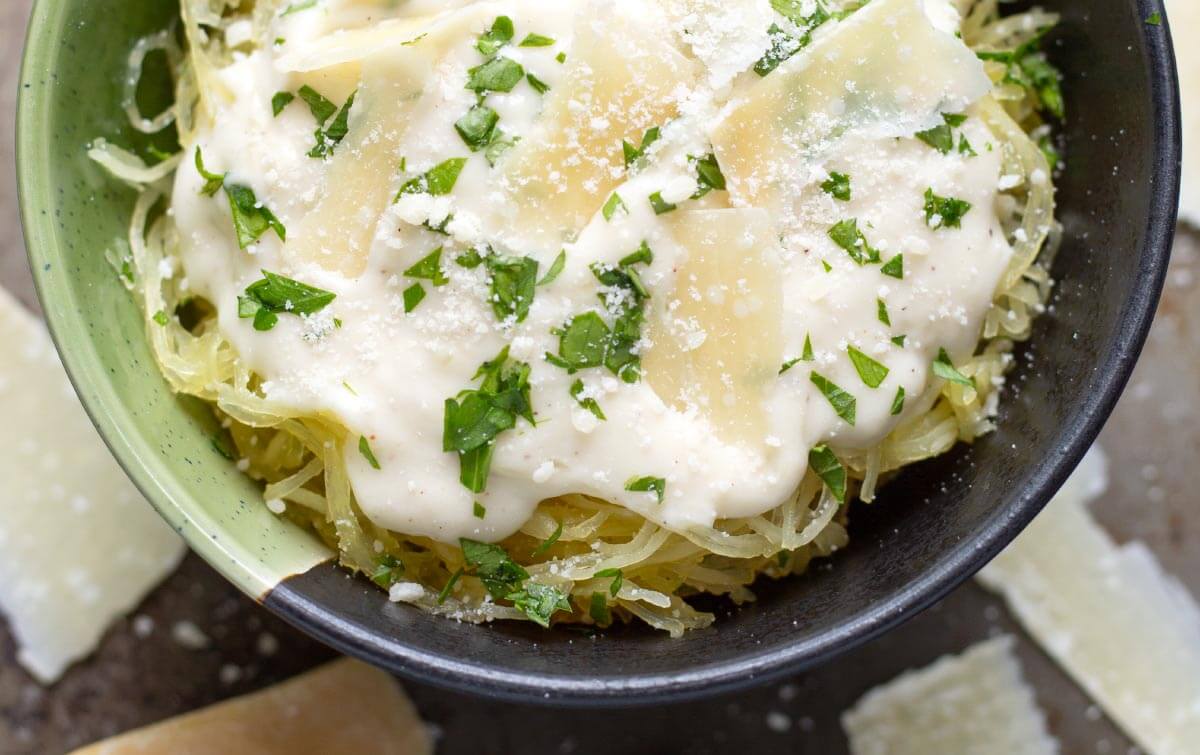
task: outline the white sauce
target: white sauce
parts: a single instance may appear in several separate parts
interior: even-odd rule
[[[553,0],[511,0],[473,5],[458,37],[437,44],[424,94],[413,103],[407,132],[373,134],[377,139],[399,138],[393,161],[407,158],[408,174],[395,173],[388,198],[405,179],[450,157],[471,156],[451,196],[413,195],[357,221],[376,228],[362,274],[347,276],[289,253],[315,209],[332,162],[308,158],[315,122],[300,100],[273,118],[271,95],[315,79],[281,71],[276,62],[326,31],[322,10],[295,13],[277,24],[286,46],[242,56],[218,74],[232,93],[197,139],[208,167],[252,188],[289,230],[287,246],[269,232],[248,252],[238,251],[225,196],[200,197],[201,178],[188,166],[178,172],[173,208],[181,239],[181,262],[192,291],[217,305],[220,327],[248,367],[264,377],[266,397],[298,412],[334,417],[356,437],[366,435],[382,469],[372,469],[352,442],[343,450],[357,501],[371,521],[395,531],[451,542],[462,536],[496,541],[518,530],[541,500],[570,492],[611,500],[676,529],[765,512],[792,494],[805,472],[809,448],[823,441],[842,449],[873,447],[904,419],[926,410],[938,388],[929,368],[940,347],[959,360],[970,354],[1010,252],[995,214],[1001,162],[985,126],[973,117],[961,128],[979,156],[942,155],[915,139],[846,136],[819,162],[792,215],[775,229],[785,239],[777,249],[782,359],[798,357],[810,333],[817,357],[767,381],[761,392],[764,431],[758,439],[726,440],[701,407],[677,407],[655,393],[650,379],[628,386],[602,367],[570,375],[541,358],[559,347],[552,329],[597,304],[598,284],[587,266],[596,261],[614,263],[647,240],[656,257],[644,276],[656,304],[690,294],[674,273],[689,257],[668,229],[673,214],[656,217],[645,197],[660,189],[685,210],[726,207],[723,191],[690,202],[695,177],[686,156],[710,152],[708,134],[725,102],[759,77],[728,70],[732,57],[741,71],[754,63],[767,43],[761,21],[712,33],[745,35],[731,40],[704,32],[705,2],[664,2],[661,17],[632,2],[601,2],[576,14]],[[624,18],[700,60],[698,82],[675,93],[681,117],[668,127],[647,168],[617,188],[631,211],[606,222],[597,211],[573,244],[548,244],[508,223],[510,182],[462,143],[453,126],[476,99],[464,87],[468,69],[483,62],[474,40],[500,12],[513,18],[517,37],[500,54],[515,58],[552,88],[544,97],[523,82],[508,94],[488,95],[509,134],[534,133],[544,98],[566,82],[578,28],[600,35],[625,33]],[[522,421],[499,438],[486,493],[474,495],[460,484],[458,457],[442,451],[443,401],[469,387],[479,366],[507,344],[513,358],[529,362],[537,428]],[[543,274],[563,247],[567,266],[554,283],[538,288],[529,316],[520,324],[496,322],[484,267],[468,270],[452,262],[472,242],[485,240],[513,254],[537,257]],[[259,333],[237,315],[237,296],[260,276],[263,268],[336,293],[336,302],[309,319],[282,314],[274,330]],[[905,279],[881,276],[878,265],[857,266],[826,234],[831,225],[851,216],[885,259],[903,251]],[[449,285],[433,287],[416,311],[405,315],[401,293],[414,282],[401,274],[439,245]],[[925,188],[972,202],[960,229],[930,230],[922,207]],[[841,421],[808,377],[813,368],[858,398],[855,426]],[[845,354],[849,344],[887,365],[891,372],[876,390],[866,387]],[[853,200],[838,203],[818,187],[831,170],[851,175]],[[667,478],[666,500],[624,490],[627,480],[645,475]],[[577,376],[608,417],[599,422],[568,394]],[[413,225],[452,215],[453,240]],[[531,31],[557,40],[551,47],[517,47]],[[889,414],[898,386],[909,396],[902,416]],[[877,320],[876,297],[886,301],[892,327]],[[769,20],[766,1],[738,3]],[[732,282],[723,295],[755,297]],[[351,150],[358,107],[342,150]],[[487,507],[484,520],[472,515],[476,499]],[[890,342],[898,334],[908,335],[904,349]],[[701,344],[708,334],[692,332],[689,343]],[[737,54],[723,57],[714,40]]]

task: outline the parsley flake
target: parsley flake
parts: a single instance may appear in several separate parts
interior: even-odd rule
[[[296,97],[293,93],[285,91],[280,91],[274,95],[271,101],[273,116],[277,118],[280,114]]]
[[[612,582],[609,588],[610,595],[614,597],[618,595],[623,584],[623,571],[619,568],[608,568],[596,572],[592,577],[597,579],[611,578]]]
[[[975,385],[972,379],[962,374],[954,365],[945,349],[941,348],[936,358],[932,364],[932,370],[935,375],[948,381],[960,384],[974,389]]]
[[[547,272],[541,279],[537,281],[537,286],[542,286],[547,285],[557,279],[564,269],[566,261],[566,254],[565,250],[560,250],[560,252],[555,258]]]
[[[825,397],[838,416],[852,426],[856,423],[856,398],[814,370],[810,375],[810,380],[821,392]]]
[[[534,33],[530,33],[519,44],[520,47],[545,47],[555,45],[555,39],[542,35]]]
[[[809,466],[818,476],[838,501],[844,504],[846,495],[847,472],[844,466],[828,446],[821,444],[810,450],[808,460]]]
[[[525,76],[525,69],[513,59],[501,57],[495,57],[480,65],[468,70],[469,79],[466,88],[478,93],[491,92],[510,92]]]
[[[961,218],[972,208],[971,202],[951,197],[942,197],[935,194],[931,188],[927,188],[924,195],[924,210],[927,225],[932,229],[949,228],[961,228]]]
[[[515,607],[536,623],[545,628],[550,627],[550,620],[554,613],[561,611],[570,611],[571,607],[566,595],[555,587],[531,581],[526,583],[523,589],[507,596],[513,603]]]
[[[277,314],[286,313],[298,316],[312,314],[323,309],[337,297],[334,293],[322,290],[276,274],[263,270],[264,278],[247,287],[243,295],[238,297],[238,312],[240,319],[253,318],[255,330],[264,331],[272,329],[278,321]]]
[[[886,303],[883,299],[877,297],[877,318],[879,322],[890,327],[892,323],[891,322],[890,317]]]
[[[904,276],[903,255],[897,254],[881,266],[880,272],[885,275],[902,280]]]
[[[535,550],[531,553],[531,557],[535,558],[543,554],[559,540],[563,532],[563,526],[562,522],[558,522],[556,528],[549,537],[540,543]]]
[[[397,195],[397,201],[402,195],[426,193],[435,196],[448,195],[453,189],[463,168],[467,162],[467,158],[452,158],[440,163],[421,175],[412,178],[402,185]]]
[[[457,397],[445,399],[443,451],[458,453],[460,460],[460,482],[472,492],[479,493],[485,489],[496,438],[504,431],[515,427],[517,417],[523,418],[531,424],[535,424],[530,397],[530,365],[509,359],[507,345],[495,358],[481,365],[474,379],[483,379],[479,388],[460,392]]]
[[[532,73],[527,73],[526,78],[531,87],[539,94],[545,94],[550,88],[548,84],[547,84]]]
[[[651,146],[661,138],[661,129],[656,126],[647,130],[644,134],[641,141],[640,146],[635,146],[627,140],[622,140],[622,146],[625,168],[630,168],[643,157]]]
[[[489,30],[480,35],[476,44],[476,49],[485,56],[491,56],[513,39],[515,31],[512,19],[502,15],[496,18]]]
[[[833,242],[844,250],[858,265],[879,262],[879,251],[870,246],[864,235],[858,228],[856,218],[850,218],[838,222],[828,230],[828,235]]]
[[[853,346],[849,346],[847,350],[850,359],[863,382],[870,388],[878,388],[889,373],[889,369],[884,365],[870,357]]]
[[[654,493],[658,503],[662,503],[665,496],[666,480],[660,477],[644,476],[645,477],[635,478],[628,481],[625,486],[625,491]]]
[[[491,143],[495,135],[499,117],[496,111],[484,104],[480,103],[475,105],[461,118],[454,125],[457,132],[473,153],[487,146]]]
[[[386,589],[399,580],[405,570],[404,563],[398,559],[390,555],[384,555],[377,561],[375,570],[371,576],[371,580],[379,586]]]
[[[480,519],[485,519],[486,515],[486,507],[478,501],[473,501],[473,517]]]
[[[664,200],[660,191],[657,191],[649,195],[649,201],[656,215],[660,215],[668,213],[677,209],[677,205],[668,202]]]
[[[360,435],[358,445],[358,449],[360,453],[367,461],[371,467],[377,470],[381,470],[381,466],[371,448],[368,440],[365,435]]]
[[[838,200],[843,201],[849,201],[851,197],[850,177],[846,174],[835,172],[831,172],[828,179],[821,184],[821,189],[826,193]]]
[[[441,258],[443,251],[443,247],[439,246],[404,272],[404,276],[411,278],[431,281],[434,286],[443,286],[449,283],[449,279],[445,275],[441,267]]]
[[[518,323],[525,320],[529,312],[534,296],[539,264],[535,259],[528,257],[507,257],[494,254],[486,256],[485,260],[491,283],[491,302],[493,310],[498,320],[504,321],[513,316]]]
[[[601,421],[605,421],[607,419],[597,401],[591,397],[580,397],[585,389],[582,379],[578,379],[570,386],[570,394],[576,401],[579,405],[588,411]]]
[[[619,210],[628,213],[628,209],[619,194],[614,192],[605,203],[602,209],[602,214],[605,220],[610,222]]]
[[[604,627],[611,624],[611,613],[605,596],[603,592],[593,592],[590,599],[589,611],[589,615],[597,625]]]
[[[402,296],[403,298],[404,310],[406,314],[410,313],[426,298],[426,292],[423,286],[419,283],[414,283],[403,291]]]
[[[215,174],[206,170],[203,160],[201,149],[197,147],[194,158],[195,166],[199,174],[205,181],[204,186],[200,189],[200,194],[204,196],[214,196],[223,186],[227,173],[221,174]]]
[[[891,406],[890,413],[892,416],[896,416],[902,413],[905,401],[905,391],[903,386],[899,386]]]

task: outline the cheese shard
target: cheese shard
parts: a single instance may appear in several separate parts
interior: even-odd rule
[[[1200,47],[1193,44],[1178,44],[1175,48],[1180,90],[1184,141],[1181,192],[1179,211],[1181,219],[1200,228]],[[1200,28],[1200,5],[1193,0],[1165,0],[1167,14],[1175,30],[1188,30]]]
[[[1103,489],[1104,463],[1098,447],[1092,450],[1065,486],[1033,523],[977,577],[982,584],[1002,595],[1022,625],[1136,743],[1153,755],[1193,754],[1200,739],[1200,608],[1184,586],[1164,572],[1150,551],[1140,541],[1118,546],[1090,515],[1085,503]]]
[[[373,755],[426,755],[433,752],[431,736],[398,683],[387,674],[357,661],[344,658],[262,691],[234,699],[76,750],[73,755],[257,755],[322,755],[326,753],[369,753]]]
[[[0,464],[0,605],[19,646],[17,660],[42,683],[53,683],[70,664],[93,651],[111,622],[134,608],[150,590],[175,569],[187,548],[135,489],[106,448],[78,402],[44,327],[0,288],[0,340],[11,347],[0,365],[0,421],[5,429]]]
[[[285,252],[291,262],[312,263],[351,278],[359,276],[366,268],[378,220],[392,200],[400,159],[400,147],[409,130],[413,111],[431,67],[431,60],[417,49],[400,46],[368,58],[363,64],[363,78],[346,137],[331,159],[319,202],[289,239]]]
[[[1044,717],[1013,653],[1014,638],[1004,636],[974,645],[959,656],[945,656],[924,669],[912,670],[867,693],[841,718],[853,755],[1052,755],[1059,752],[1059,745],[1047,732]]]
[[[727,209],[672,213],[671,233],[686,253],[686,260],[677,266],[675,291],[656,299],[650,326],[651,346],[644,357],[645,378],[661,398],[681,411],[696,408],[711,421],[718,436],[727,442],[761,443],[769,432],[764,403],[766,389],[774,385],[782,358],[782,275],[769,213],[755,209]]]
[[[842,22],[818,33],[813,43],[756,84],[735,104],[712,132],[712,143],[736,204],[763,207],[786,213],[793,195],[809,183],[812,164],[842,136],[851,132],[877,137],[906,136],[940,123],[940,113],[958,113],[990,91],[991,85],[977,56],[959,39],[934,27],[917,0],[874,0]]]
[[[672,45],[667,34],[648,21],[640,24],[618,12],[603,11],[601,18],[581,12],[567,64],[571,67],[564,82],[549,92],[534,130],[509,150],[500,165],[509,196],[517,209],[500,223],[510,232],[552,253],[565,241],[572,240],[626,177],[622,140],[639,147],[647,130],[663,126],[678,114],[680,100],[693,86],[699,69]]]

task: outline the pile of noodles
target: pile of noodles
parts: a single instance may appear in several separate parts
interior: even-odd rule
[[[421,596],[403,598],[430,612],[473,622],[528,618],[520,611],[492,600],[478,579],[464,575],[447,595],[438,594],[464,562],[460,547],[377,528],[358,510],[342,459],[348,431],[324,418],[299,415],[266,399],[203,305],[189,304],[199,317],[167,319],[187,298],[166,259],[174,257],[178,241],[169,213],[154,217],[154,206],[169,198],[171,175],[187,150],[154,165],[99,139],[90,156],[139,192],[129,227],[128,254],[115,261],[146,317],[146,334],[171,389],[213,403],[250,475],[264,484],[264,500],[289,501],[286,516],[311,529],[337,551],[344,566],[372,576],[384,562],[405,580],[425,586]],[[686,598],[703,593],[728,596],[735,602],[754,600],[749,586],[762,575],[777,578],[804,571],[813,557],[827,556],[847,544],[847,512],[810,470],[789,500],[761,516],[718,521],[711,529],[671,529],[614,504],[578,494],[543,501],[518,533],[500,543],[535,581],[556,587],[570,596],[573,614],[559,613],[555,620],[595,624],[587,609],[593,594],[614,588],[614,569],[623,575],[609,603],[613,620],[639,619],[674,636],[712,622],[714,616],[691,607]],[[1022,182],[1004,193],[1000,219],[1015,252],[988,313],[975,356],[957,367],[976,387],[947,382],[928,410],[904,423],[868,452],[836,449],[859,499],[870,502],[887,473],[987,433],[1015,341],[1029,337],[1032,319],[1042,310],[1052,284],[1046,269],[1056,241],[1052,168],[1037,141],[1049,131],[1038,115],[1034,94],[1004,78],[1004,63],[986,63],[996,87],[976,108],[1002,148],[1004,175],[1021,176]],[[214,72],[228,56],[223,41],[226,27],[249,17],[261,39],[278,7],[261,0],[247,13],[241,0],[184,0],[182,36],[174,29],[146,38],[131,52],[125,106],[135,129],[151,134],[175,124],[182,145],[189,145],[209,98],[222,96]],[[996,0],[962,0],[962,37],[974,50],[1011,50],[1055,23],[1055,17],[1038,9],[1001,18]],[[147,53],[164,51],[176,82],[176,104],[158,116],[146,119],[133,100]]]

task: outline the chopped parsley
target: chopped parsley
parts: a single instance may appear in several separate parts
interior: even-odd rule
[[[967,116],[960,114],[942,114],[943,123],[928,130],[917,132],[914,136],[943,154],[948,154],[954,149],[955,139],[954,128],[959,127],[965,122]],[[963,136],[959,151],[974,153]],[[965,144],[966,148],[961,147]]]
[[[995,61],[1007,65],[1002,82],[1019,85],[1033,94],[1036,106],[1061,120],[1065,117],[1065,108],[1061,87],[1061,74],[1047,59],[1044,53],[1039,50],[1041,40],[1050,27],[1046,27],[1039,31],[1033,38],[1012,50],[1004,51],[981,51],[976,53],[979,58],[986,61]]]
[[[727,189],[727,183],[716,157],[712,152],[702,157],[689,156],[689,162],[693,164],[697,173],[698,189],[692,196],[693,199],[699,199],[714,190],[723,191]]]
[[[529,577],[528,571],[512,560],[506,551],[500,546],[462,538],[460,544],[464,560],[491,595],[498,599],[504,599],[521,587],[523,581]]]
[[[808,460],[809,466],[818,476],[838,501],[844,504],[846,493],[847,474],[845,468],[838,458],[828,446],[821,444],[810,450]]]
[[[811,41],[813,31],[831,18],[820,1],[811,5],[803,0],[771,0],[772,8],[797,27],[802,36],[797,37],[774,22],[768,30],[771,46],[754,67],[754,71],[760,76],[766,76],[801,49],[807,46]],[[813,8],[809,16],[803,13],[807,8]]]
[[[559,53],[555,58],[556,61],[561,64],[564,64],[567,59],[567,55],[566,55],[565,51]]]
[[[426,297],[426,292],[423,286],[419,283],[414,283],[402,292],[404,307],[405,314],[411,313]]]
[[[902,413],[905,401],[905,391],[903,386],[899,386],[891,406],[890,413],[892,416],[896,416]]]
[[[476,49],[485,56],[492,56],[513,39],[515,31],[512,19],[503,15],[496,18],[489,30],[480,35],[476,43]]]
[[[461,538],[460,543],[464,559],[472,574],[480,580],[493,598],[511,601],[517,609],[542,626],[547,627],[553,614],[560,610],[571,610],[565,594],[556,588],[529,580],[530,574],[512,559],[501,546]]]
[[[598,626],[607,626],[611,624],[611,613],[605,596],[603,592],[593,592],[590,599],[589,611],[589,615]]]
[[[361,435],[358,444],[358,449],[360,453],[366,460],[373,469],[380,470],[381,466],[371,448],[368,440],[365,435]]]
[[[560,338],[558,355],[547,353],[546,360],[571,372],[603,365],[627,383],[637,382],[640,378],[640,357],[636,352],[644,319],[644,303],[650,296],[634,265],[653,262],[653,252],[644,241],[637,250],[621,259],[616,267],[596,262],[591,267],[593,274],[601,284],[609,289],[601,296],[615,316],[611,328],[598,313],[591,311],[574,316],[565,327],[554,331]]]
[[[507,16],[498,16],[492,23],[492,27],[479,36],[479,40],[475,42],[475,49],[489,58],[511,41],[515,31],[512,27],[512,19]]]
[[[463,574],[463,569],[459,568],[452,573],[447,582],[440,592],[437,599],[437,605],[443,604],[450,594],[454,586]]]
[[[523,589],[508,596],[516,608],[520,610],[536,623],[545,628],[550,627],[550,620],[554,613],[561,610],[570,611],[571,607],[566,595],[557,588],[531,581],[526,583]]]
[[[195,166],[200,176],[206,181],[200,191],[200,195],[213,197],[223,186],[227,173],[223,174],[215,174],[206,170],[203,160],[201,149],[197,147],[194,158]]]
[[[223,437],[218,434],[210,437],[210,444],[214,451],[227,460],[232,461],[236,460],[232,451],[230,451]]]
[[[645,476],[639,478],[635,478],[628,481],[625,486],[625,491],[654,493],[658,503],[662,503],[665,497],[666,481],[663,477]]]
[[[484,104],[480,103],[475,105],[461,118],[454,125],[457,132],[473,153],[489,145],[495,136],[499,116],[496,111]]]
[[[649,195],[649,201],[656,215],[660,215],[668,213],[677,209],[677,205],[668,202],[663,199],[661,192],[657,191]]]
[[[558,522],[556,528],[549,537],[540,543],[535,550],[531,553],[531,557],[537,557],[543,554],[559,540],[563,532],[563,526],[562,522]]]
[[[396,197],[397,201],[402,195],[426,193],[435,196],[448,195],[453,189],[463,168],[467,162],[467,158],[451,158],[440,163],[421,175],[412,178],[402,185]]]
[[[478,501],[473,501],[473,517],[480,519],[485,519],[486,515],[486,507]]]
[[[526,79],[532,88],[539,94],[545,94],[550,88],[548,84],[547,84],[532,73],[526,73]]]
[[[843,201],[849,201],[851,197],[850,177],[846,174],[835,172],[831,172],[828,179],[821,184],[821,189],[826,193],[838,200]]]
[[[856,218],[850,218],[838,222],[829,229],[828,234],[831,240],[849,254],[856,264],[861,265],[880,261],[879,251],[869,245],[864,235],[858,228]]]
[[[474,269],[483,263],[483,257],[475,247],[456,257],[455,262],[460,266],[467,269]]]
[[[481,94],[485,92],[510,92],[525,76],[525,69],[513,59],[501,57],[495,57],[476,67],[469,69],[468,73],[469,77],[466,88]]]
[[[534,33],[530,33],[519,44],[520,47],[545,47],[555,45],[555,39],[542,35]]]
[[[636,146],[627,140],[622,140],[622,145],[624,164],[627,169],[633,166],[639,159],[643,157],[651,146],[661,138],[661,129],[656,126],[647,130],[643,136],[640,145]]]
[[[887,326],[891,326],[891,322],[890,317],[886,303],[881,297],[877,297],[877,317],[878,321]]]
[[[1161,26],[1162,22],[1162,18],[1161,13],[1156,11],[1152,13],[1145,19],[1145,24],[1153,26]]]
[[[371,580],[379,586],[386,589],[399,580],[405,571],[404,563],[398,559],[390,555],[384,555],[377,561],[375,570],[371,576]]]
[[[765,77],[773,71],[781,64],[797,53],[803,46],[802,41],[775,23],[772,23],[768,30],[770,46],[760,59],[754,64],[754,72],[761,77]]]
[[[962,374],[954,365],[945,349],[941,348],[936,358],[932,364],[932,370],[935,375],[948,381],[960,384],[974,389],[975,385],[972,379]]]
[[[605,203],[602,209],[602,214],[605,220],[610,222],[618,210],[628,213],[628,209],[619,195],[614,192]]]
[[[449,283],[449,279],[445,275],[441,267],[441,258],[443,251],[443,247],[439,246],[404,272],[404,276],[411,278],[431,281],[434,286],[443,286]]]
[[[247,287],[243,295],[238,297],[238,313],[240,318],[253,318],[254,329],[261,331],[271,330],[277,322],[279,313],[289,313],[297,316],[311,314],[322,310],[336,298],[334,294],[264,270],[264,278]]]
[[[168,314],[163,310],[159,310],[152,317],[153,321],[157,324],[165,327],[170,321]]]
[[[280,114],[296,97],[293,93],[285,91],[280,91],[274,95],[271,102],[272,106],[273,116],[278,117]]]
[[[528,257],[508,257],[491,254],[485,260],[491,283],[491,304],[497,319],[504,321],[515,317],[516,322],[523,322],[528,315],[534,296],[539,264],[535,259]]]
[[[806,334],[801,356],[790,360],[784,363],[780,370],[779,375],[786,372],[799,362],[810,362],[815,360],[815,356],[813,351],[810,334]]]
[[[501,432],[515,427],[517,417],[522,417],[532,425],[536,424],[531,405],[529,380],[530,368],[528,364],[509,359],[507,345],[495,358],[481,365],[474,379],[482,379],[480,388],[461,391],[456,398],[445,399],[443,451],[458,453],[460,461],[460,482],[472,492],[479,493],[485,490],[496,438]]]
[[[506,151],[514,146],[521,139],[518,137],[510,137],[503,133],[502,129],[496,131],[492,140],[484,151],[484,155],[489,165],[494,167]]]
[[[561,250],[554,260],[545,275],[539,280],[536,285],[541,286],[547,285],[557,279],[564,269],[566,261],[566,254],[565,250]]]
[[[618,595],[623,584],[623,571],[619,568],[608,568],[596,572],[592,577],[597,579],[612,578],[609,590],[610,595],[614,597]]]
[[[889,369],[884,365],[870,357],[853,346],[849,346],[847,350],[850,359],[864,384],[871,388],[878,388],[889,373]]]
[[[226,182],[223,187],[229,199],[235,230],[240,248],[244,250],[258,241],[268,229],[273,230],[281,241],[286,241],[286,229],[274,214],[258,201],[253,190],[246,186],[232,185]]]
[[[821,392],[825,397],[838,416],[852,426],[856,423],[856,398],[814,370],[810,375],[810,380]]]
[[[577,379],[570,388],[570,394],[576,401],[579,405],[588,411],[601,421],[605,421],[607,419],[597,401],[591,397],[581,397],[584,390],[584,385],[582,379]]]
[[[324,158],[332,154],[337,145],[341,143],[348,132],[348,123],[349,113],[353,105],[357,92],[351,94],[334,119],[328,127],[321,126],[315,131],[316,144],[307,156],[314,158]]]
[[[961,218],[972,208],[971,202],[951,197],[942,197],[935,194],[931,188],[927,188],[924,195],[924,210],[927,225],[932,229],[949,228],[961,228]]]
[[[904,276],[903,254],[897,254],[881,266],[880,272],[885,275],[902,280]]]
[[[892,343],[902,348],[905,346],[906,340],[906,335],[902,335],[894,336],[891,340]]]

